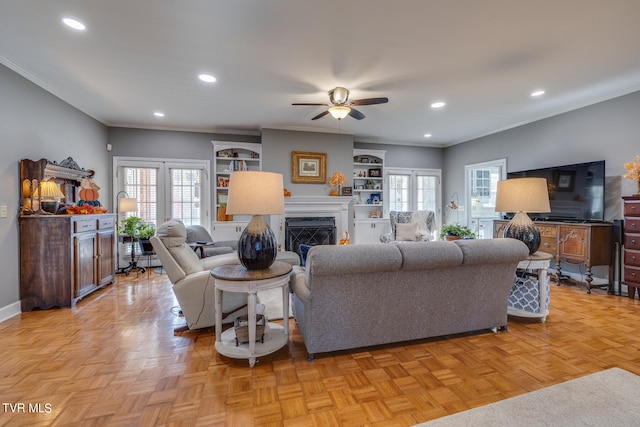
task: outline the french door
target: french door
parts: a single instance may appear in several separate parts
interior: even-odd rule
[[[441,171],[432,169],[419,169],[387,168],[385,172],[387,179],[389,207],[389,211],[405,211],[430,210],[435,213],[436,221],[436,231],[434,231],[434,236],[438,236],[438,232],[441,222],[441,205],[440,201],[441,197]]]
[[[500,218],[500,213],[495,211],[495,201],[498,181],[502,180],[506,178],[506,158],[486,162],[467,165],[465,167],[465,184],[466,202],[470,209],[467,209],[467,224],[475,233],[477,238],[493,238],[493,221]]]
[[[118,222],[127,217],[135,215],[155,227],[170,219],[180,219],[187,225],[201,225],[208,229],[210,224],[209,180],[209,162],[196,160],[170,160],[135,158],[113,157],[114,179],[113,188],[116,189],[113,204],[118,214]],[[135,212],[118,212],[118,200],[123,197],[134,198],[138,204]],[[130,253],[130,246],[122,245],[119,251],[121,256]]]

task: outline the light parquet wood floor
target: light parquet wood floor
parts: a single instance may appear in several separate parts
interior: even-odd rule
[[[319,355],[315,362],[307,362],[305,346],[292,320],[289,346],[260,360],[252,370],[245,362],[217,355],[214,349],[215,333],[211,330],[173,334],[173,328],[185,323],[170,310],[176,305],[167,276],[153,273],[118,277],[117,283],[81,301],[76,308],[23,313],[0,324],[0,426],[389,426],[406,426],[476,407],[616,366],[640,375],[640,301],[594,291],[588,296],[581,287],[551,285],[551,312],[545,324],[510,321],[508,333],[486,333]]]

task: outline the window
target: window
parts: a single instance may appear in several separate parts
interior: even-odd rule
[[[498,160],[475,164],[465,165],[465,179],[466,205],[471,208],[467,210],[467,219],[469,227],[475,232],[478,238],[493,238],[493,220],[499,217],[499,213],[495,213],[495,200],[498,181],[506,178],[506,159]]]
[[[144,221],[156,227],[171,218],[180,219],[187,225],[201,225],[209,229],[209,200],[207,196],[209,191],[208,179],[209,173],[209,162],[197,160],[163,160],[139,158],[128,158],[114,157],[114,188],[118,189],[119,197],[128,197],[137,199],[137,210],[133,212],[118,212],[118,222],[126,217],[134,215],[138,216]],[[131,253],[129,244],[119,247],[120,256]],[[114,200],[114,206],[117,206],[117,200]]]
[[[440,192],[441,194],[440,181],[441,174],[440,170],[418,169],[387,168],[385,172],[386,176],[387,188],[389,196],[389,207],[390,211],[403,211],[430,210],[435,212],[437,228],[441,222],[440,217]]]

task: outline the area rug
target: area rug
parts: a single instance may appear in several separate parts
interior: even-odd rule
[[[637,399],[640,394],[640,377],[627,371],[617,368],[610,369],[505,400],[416,425],[422,427],[459,427],[466,426],[483,427],[509,426],[526,427],[551,426],[555,427],[570,426],[604,426],[608,427],[640,425],[640,406]]]
[[[265,305],[265,314],[268,320],[276,320],[283,319],[282,288],[276,288],[264,291],[261,291],[257,293],[260,303]],[[289,303],[289,317],[292,317],[291,305]]]

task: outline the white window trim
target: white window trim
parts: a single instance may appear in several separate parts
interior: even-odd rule
[[[425,175],[436,176],[438,183],[436,195],[436,211],[435,213],[437,230],[440,230],[442,222],[442,173],[441,169],[412,168],[392,167],[385,167],[385,183],[389,183],[389,175],[399,174],[397,175],[407,174],[412,175],[412,181],[414,180],[415,175]],[[388,197],[389,189],[387,188],[388,184],[385,185],[386,198]],[[412,199],[411,202],[413,206],[418,202]],[[411,184],[415,186],[415,183]]]
[[[159,173],[163,175],[163,179],[158,188],[158,203],[162,205],[166,212],[167,205],[168,189],[163,185],[169,181],[169,168],[200,168],[204,171],[201,200],[204,207],[205,207],[201,221],[203,226],[208,229],[210,228],[212,207],[211,208],[210,164],[209,160],[182,159],[160,158],[134,157],[114,156],[112,174],[113,202],[114,212],[116,208],[118,189],[118,172],[119,168],[124,166],[143,167],[159,167]],[[159,223],[162,223],[166,218],[159,218]]]
[[[466,213],[465,217],[466,221],[466,225],[470,225],[472,221],[472,200],[471,190],[469,187],[469,175],[472,170],[479,169],[489,169],[495,167],[501,167],[501,175],[500,179],[502,180],[506,179],[507,171],[507,159],[505,158],[483,162],[465,165],[464,175],[465,197]],[[501,213],[496,212],[495,218],[498,219]]]

